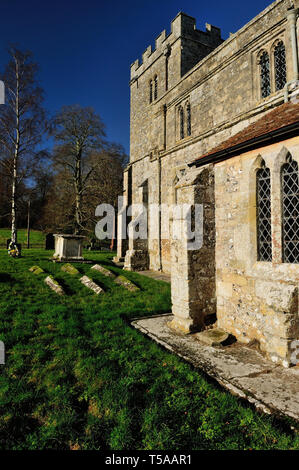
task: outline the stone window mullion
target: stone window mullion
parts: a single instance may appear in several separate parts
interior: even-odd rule
[[[273,264],[280,264],[282,261],[282,239],[281,224],[282,226],[281,198],[280,183],[281,185],[280,176],[280,170],[270,167],[271,171],[271,197],[272,211],[271,216],[272,238],[272,260]]]

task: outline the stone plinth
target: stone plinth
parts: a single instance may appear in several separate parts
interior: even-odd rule
[[[53,259],[59,261],[66,261],[70,262],[75,261],[83,261],[84,259],[82,255],[82,245],[84,236],[68,234],[54,234],[55,240],[55,251]]]

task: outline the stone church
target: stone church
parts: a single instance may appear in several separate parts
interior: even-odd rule
[[[209,317],[217,315],[215,325],[236,337],[242,343],[258,342],[261,350],[271,359],[286,366],[290,365],[294,342],[299,339],[298,296],[299,271],[299,107],[298,54],[299,27],[298,14],[299,0],[277,0],[241,29],[223,41],[219,28],[206,23],[206,31],[197,30],[195,19],[180,12],[172,22],[169,35],[165,30],[156,38],[154,50],[150,45],[144,52],[141,61],[137,60],[131,65],[130,162],[124,173],[124,200],[128,208],[132,203],[155,204],[203,204],[203,243],[199,250],[188,250],[187,241],[163,237],[161,213],[157,224],[148,222],[148,239],[122,239],[120,214],[118,224],[118,259],[123,260],[125,269],[162,271],[171,274],[172,307],[173,319],[171,327],[184,334],[205,329]]]

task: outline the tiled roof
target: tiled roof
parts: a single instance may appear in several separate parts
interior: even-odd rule
[[[215,154],[232,148],[240,144],[242,144],[262,136],[271,132],[273,132],[295,123],[299,122],[299,103],[294,103],[288,102],[277,107],[261,118],[225,141],[204,155],[203,155],[195,160],[196,162],[205,157],[211,156]]]

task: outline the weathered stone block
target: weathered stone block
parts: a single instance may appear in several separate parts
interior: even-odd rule
[[[223,330],[222,330],[218,328],[214,328],[212,329],[203,331],[195,334],[196,339],[197,339],[210,346],[215,346],[223,344],[228,338],[229,334]]]
[[[255,289],[256,295],[262,299],[268,306],[278,310],[287,312],[292,313],[298,312],[298,290],[297,286],[283,283],[284,282],[272,282],[257,280]]]

